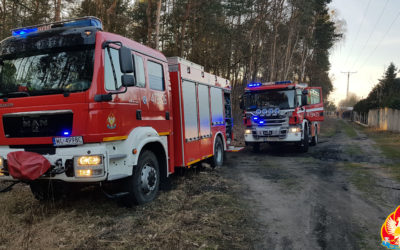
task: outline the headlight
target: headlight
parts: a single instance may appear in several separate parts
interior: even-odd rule
[[[3,174],[4,167],[3,169],[4,165],[4,161],[2,157],[0,157],[0,176],[4,176],[4,172]]]
[[[301,131],[300,127],[291,127],[290,130],[291,133],[294,133],[301,132]]]
[[[251,134],[252,132],[252,130],[250,129],[246,129],[245,132],[245,134]]]
[[[102,163],[102,157],[98,155],[94,155],[96,156],[81,156],[77,158],[77,162],[78,166],[85,166],[98,165]]]
[[[103,156],[101,155],[88,155],[84,156],[80,156],[74,157],[74,164],[75,176],[78,177],[97,177],[104,176],[105,170],[104,172]]]

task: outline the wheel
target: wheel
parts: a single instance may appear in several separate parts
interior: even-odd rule
[[[211,167],[215,168],[217,166],[221,166],[223,165],[224,157],[224,150],[223,143],[220,137],[218,136],[216,139],[214,147],[214,155],[212,158],[211,163]]]
[[[312,138],[311,143],[312,146],[314,146],[318,144],[318,130],[317,128],[319,127],[315,126],[315,134]]]
[[[303,139],[301,140],[299,144],[299,148],[300,152],[304,152],[302,153],[308,152],[309,144],[309,135],[308,128],[306,125],[303,131],[304,135],[303,134]]]
[[[127,187],[129,193],[126,197],[125,203],[129,206],[134,205],[140,205],[154,200],[158,192],[160,183],[159,165],[156,157],[153,152],[145,150],[147,151],[142,152],[139,158],[137,167],[133,168],[133,175],[127,179],[128,184]]]
[[[49,181],[34,181],[30,183],[30,188],[32,193],[37,200],[42,201],[54,200],[58,200],[66,196],[67,192],[67,188],[64,184],[64,183],[52,181],[51,180]]]

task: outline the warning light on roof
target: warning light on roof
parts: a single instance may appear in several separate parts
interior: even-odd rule
[[[12,36],[21,36],[31,33],[37,32],[38,30],[38,28],[36,27],[32,28],[23,28],[12,30]]]
[[[262,83],[251,83],[246,86],[249,88],[258,87],[262,86]]]
[[[70,135],[70,132],[69,131],[65,131],[64,130],[63,135],[68,136]]]
[[[51,23],[19,28],[12,30],[12,36],[21,36],[41,31],[48,30],[53,28],[66,27],[87,27],[89,26],[96,27],[101,30],[102,30],[102,23],[99,18],[93,17],[83,17],[85,18],[81,18]]]

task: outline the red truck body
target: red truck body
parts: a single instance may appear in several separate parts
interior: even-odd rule
[[[153,199],[161,181],[175,171],[175,167],[186,167],[208,158],[213,165],[221,165],[223,161],[223,151],[227,146],[226,108],[231,109],[225,103],[229,84],[228,80],[206,73],[202,67],[180,58],[167,58],[160,52],[124,37],[101,31],[101,23],[98,19],[90,17],[82,19],[17,29],[13,31],[13,36],[0,42],[0,77],[6,84],[0,87],[0,114],[2,121],[0,128],[0,180],[15,180],[8,168],[23,168],[24,166],[7,166],[7,157],[9,153],[20,151],[32,152],[28,157],[42,157],[50,162],[50,169],[30,185],[35,194],[42,184],[50,179],[66,182],[84,182],[95,183],[124,179],[133,184],[127,193],[139,204]],[[139,171],[143,177],[135,177],[135,171]]]

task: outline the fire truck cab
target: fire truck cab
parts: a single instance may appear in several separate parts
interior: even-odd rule
[[[2,118],[0,128],[0,180],[27,181],[37,199],[48,199],[51,184],[80,183],[101,183],[122,180],[121,192],[109,196],[116,197],[123,196],[128,203],[142,204],[155,198],[161,183],[179,167],[188,167],[207,159],[213,166],[223,164],[224,151],[227,147],[227,116],[224,104],[229,81],[205,72],[203,67],[180,58],[167,58],[160,52],[121,36],[103,31],[101,21],[92,17],[16,29],[12,36],[0,42],[0,114]]]
[[[253,146],[254,151],[258,151],[261,143],[268,143],[271,145],[278,143],[296,143],[300,150],[304,152],[308,151],[308,145],[317,145],[321,122],[324,120],[323,111],[323,106],[322,89],[319,87],[308,87],[307,84],[300,84],[289,81],[282,81],[278,82],[256,83],[249,83],[241,100],[241,106],[244,111],[245,139],[246,145]]]

